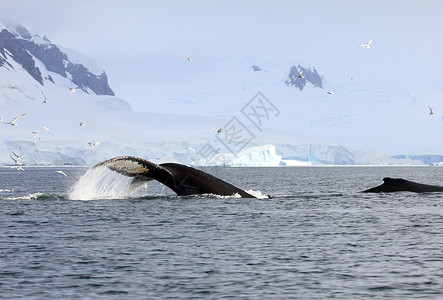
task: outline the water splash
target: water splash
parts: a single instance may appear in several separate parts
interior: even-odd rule
[[[123,199],[136,197],[141,195],[138,191],[143,189],[140,188],[134,191],[130,191],[130,185],[133,178],[124,176],[112,171],[105,167],[97,167],[87,171],[70,190],[67,197],[72,200],[86,200],[109,199]]]

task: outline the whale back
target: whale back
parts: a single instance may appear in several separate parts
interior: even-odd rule
[[[396,192],[405,191],[421,193],[426,192],[439,192],[443,191],[443,186],[430,185],[418,183],[400,178],[394,178],[386,177],[382,179],[385,182],[381,185],[364,191],[362,192],[368,193],[391,192]]]
[[[176,187],[180,191],[182,195],[195,194],[212,194],[226,196],[237,194],[245,198],[255,198],[255,197],[236,187],[212,175],[197,169],[183,165],[174,163],[159,164],[160,166],[168,170],[172,174],[171,179]]]

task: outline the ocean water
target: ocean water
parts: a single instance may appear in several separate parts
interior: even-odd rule
[[[134,191],[128,191],[129,180],[108,170],[97,172],[82,168],[28,168],[23,171],[0,167],[0,299],[321,299],[328,298],[351,299],[443,299],[443,193],[416,194],[407,192],[387,194],[364,194],[359,191],[381,184],[383,176],[398,177],[430,184],[443,184],[443,168],[435,167],[298,167],[276,168],[208,168],[204,170],[240,187],[263,196],[270,194],[273,198],[249,199],[203,195],[180,197],[154,181]],[[56,170],[63,170],[68,177],[58,174]]]

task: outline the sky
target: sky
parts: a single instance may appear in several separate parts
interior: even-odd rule
[[[351,0],[277,1],[140,1],[136,0],[118,1],[92,0],[60,1],[56,0],[0,0],[0,20],[21,23],[33,33],[45,35],[56,44],[77,50],[97,61],[106,71],[111,87],[117,95],[129,102],[135,111],[155,111],[157,100],[184,93],[188,84],[198,89],[198,78],[210,77],[210,71],[223,62],[235,63],[248,56],[276,64],[286,63],[288,71],[291,63],[316,67],[328,82],[337,83],[345,81],[351,74],[356,76],[369,87],[387,86],[413,92],[418,97],[419,91],[426,90],[428,86],[443,87],[443,58],[443,20],[441,16],[443,1],[423,0],[381,0],[355,1]],[[357,48],[360,44],[371,39],[376,39],[369,50]],[[184,54],[197,57],[190,70]],[[173,113],[181,113],[180,108],[172,106],[168,109]],[[219,86],[223,89],[223,82],[216,82]]]
[[[137,98],[131,94],[131,90],[137,90],[136,86],[150,84],[142,81],[143,74],[155,74],[173,70],[173,62],[185,54],[204,58],[209,62],[228,56],[253,55],[267,59],[305,61],[322,69],[322,74],[334,80],[338,69],[348,70],[361,58],[353,55],[354,46],[370,39],[376,39],[372,50],[377,51],[377,62],[368,58],[363,67],[367,69],[368,77],[375,81],[373,74],[377,73],[379,81],[396,80],[407,84],[417,81],[417,76],[411,76],[417,69],[426,70],[426,74],[440,80],[443,61],[439,59],[443,49],[443,40],[440,36],[443,28],[443,1],[416,0],[324,1],[162,1],[116,1],[78,0],[74,1],[42,0],[0,0],[0,18],[21,23],[31,31],[49,37],[54,43],[77,50],[96,60],[105,69],[115,92],[142,109]]]

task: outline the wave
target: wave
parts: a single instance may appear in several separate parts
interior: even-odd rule
[[[17,196],[13,196],[2,198],[0,199],[5,200],[37,200],[41,201],[46,200],[65,200],[66,198],[65,196],[52,194],[47,194],[39,192],[35,193]]]

